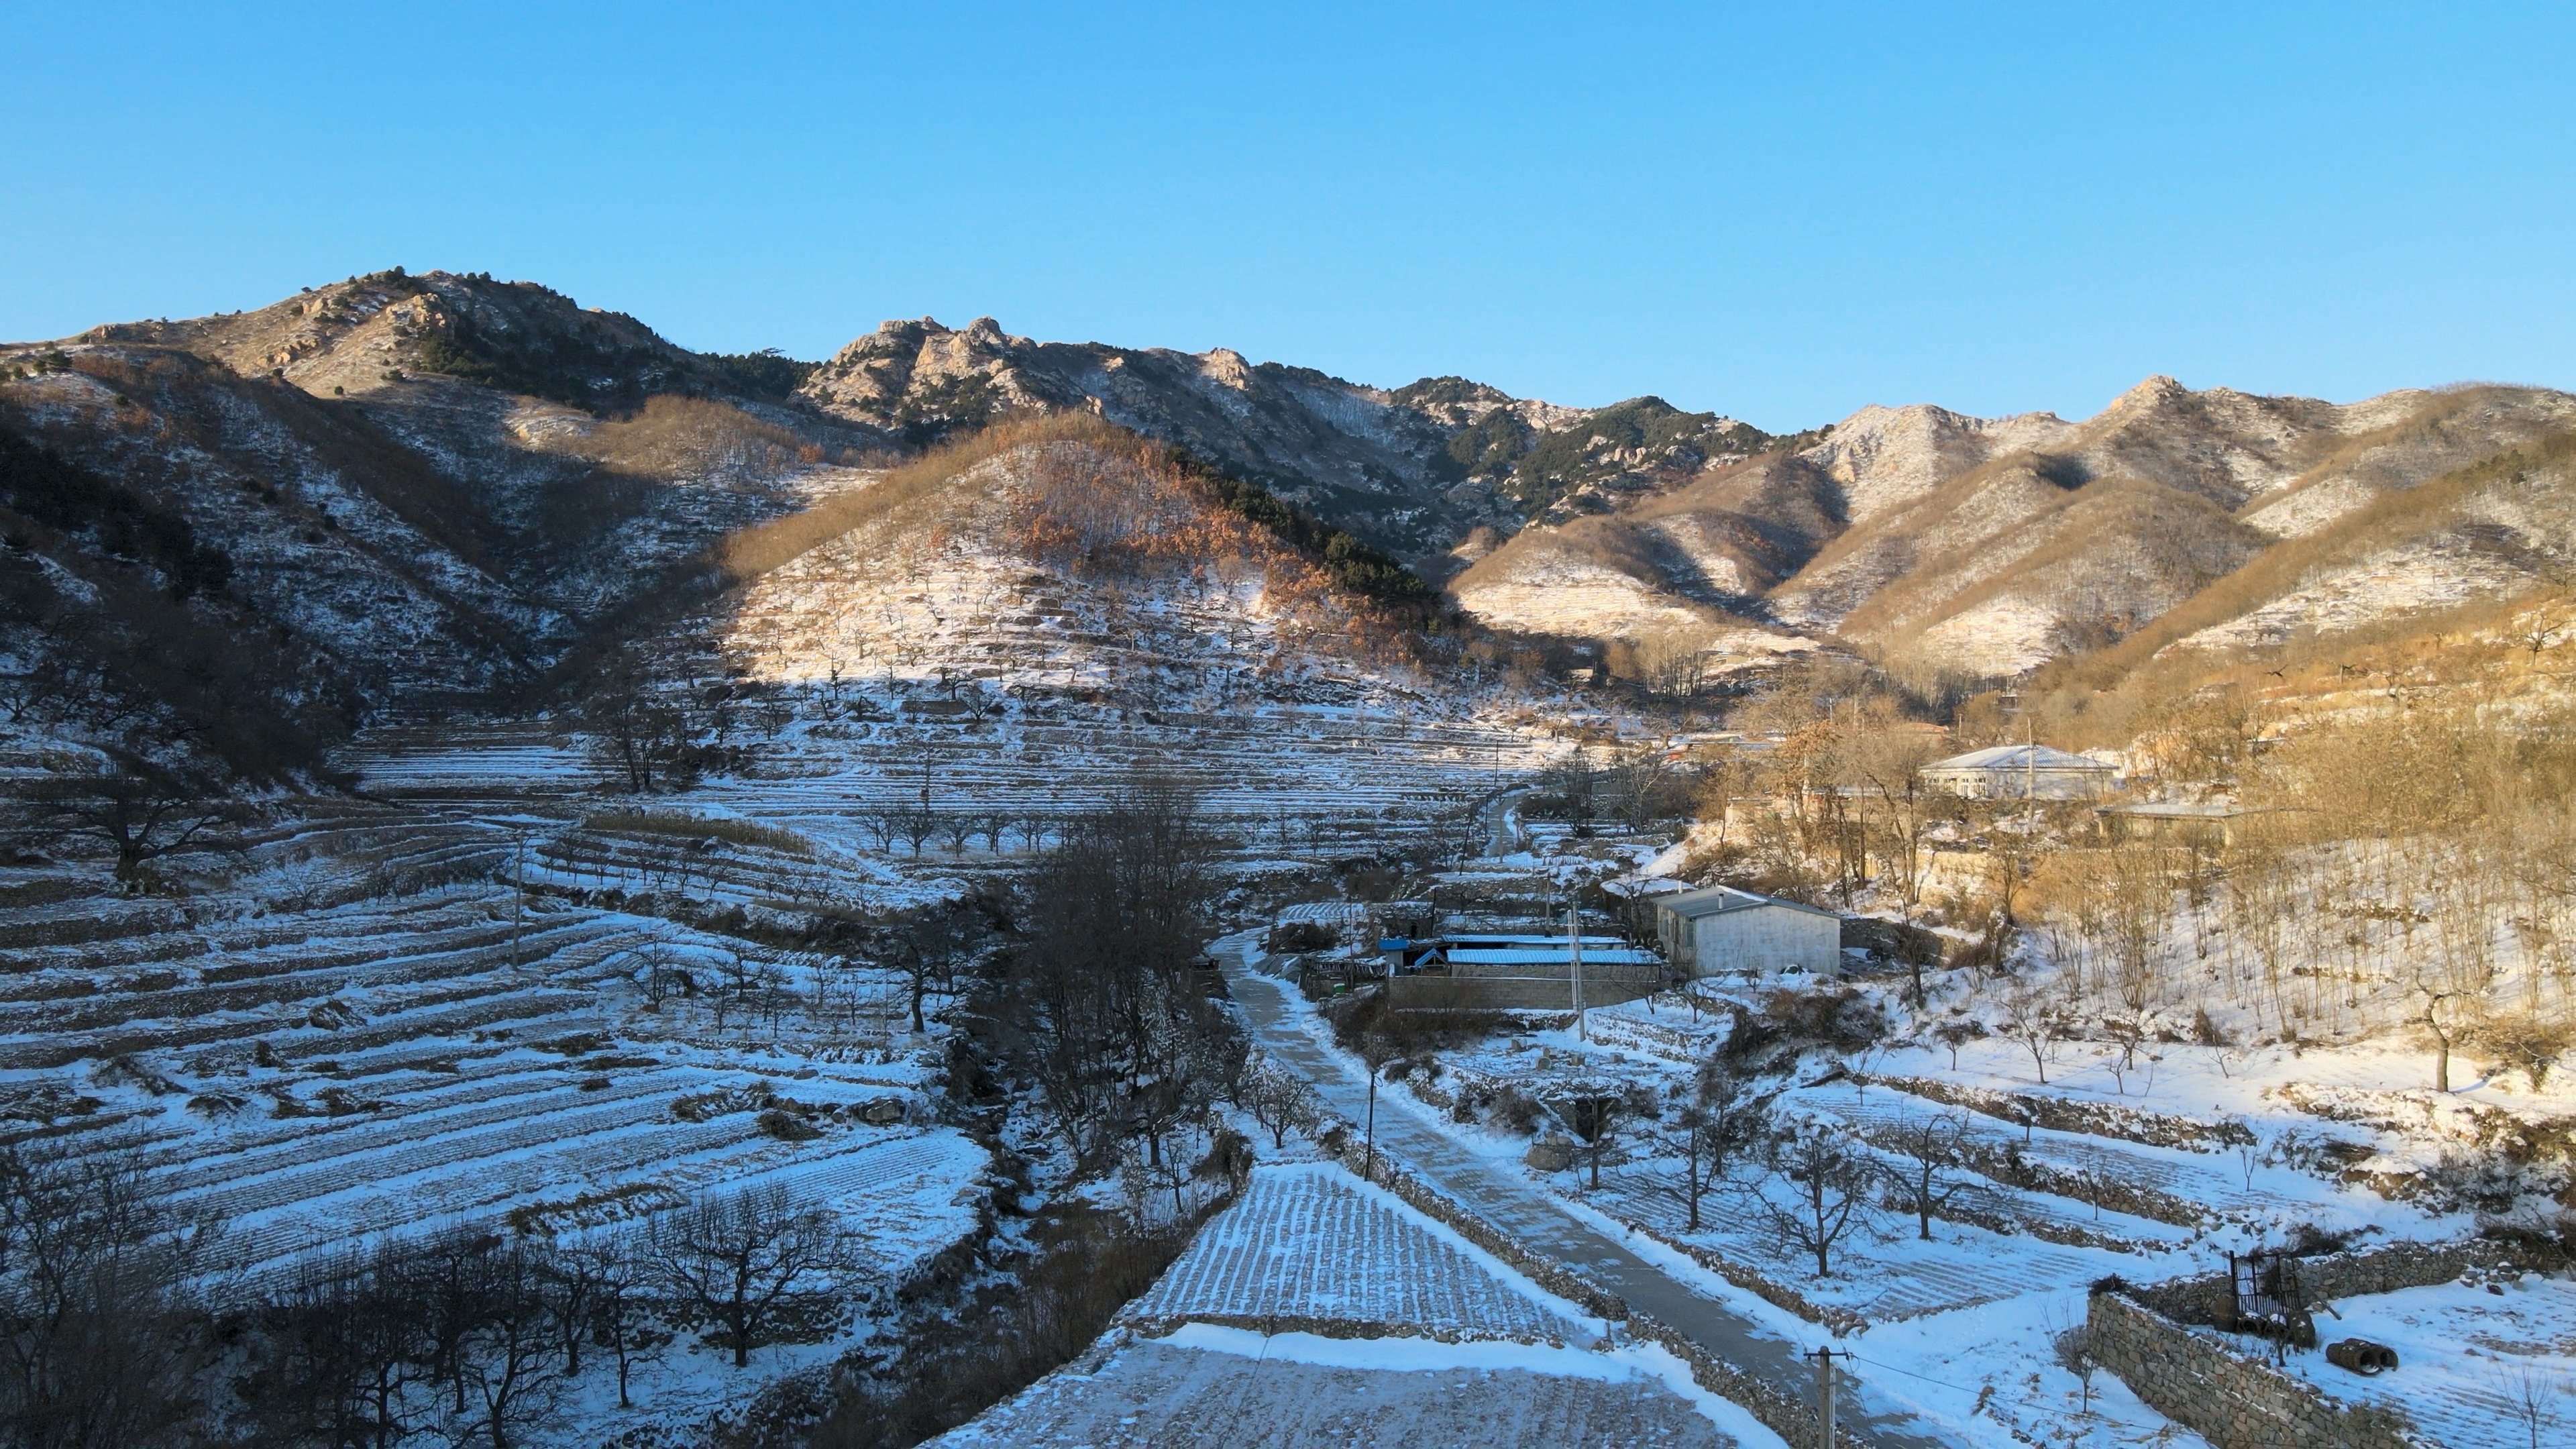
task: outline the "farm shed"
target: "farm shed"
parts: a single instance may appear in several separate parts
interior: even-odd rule
[[[1773,972],[1791,968],[1820,973],[1834,969],[1841,961],[1842,923],[1837,913],[1809,905],[1722,886],[1659,897],[1654,902],[1657,933],[1668,959],[1680,970],[1693,977]]]
[[[1399,1009],[1472,1009],[1567,1010],[1575,1004],[1574,944],[1563,935],[1500,933],[1451,933],[1433,939],[1387,942],[1389,1001]],[[1665,968],[1655,955],[1612,936],[1584,935],[1581,944],[1582,1003],[1602,1007],[1649,994],[1665,984]]]
[[[1363,903],[1343,901],[1327,901],[1289,905],[1277,914],[1270,938],[1274,942],[1292,939],[1302,934],[1315,934],[1344,945],[1363,939],[1368,929],[1369,907]]]
[[[1972,799],[2083,799],[2099,797],[2115,786],[2116,769],[2097,760],[2045,746],[2025,744],[1992,747],[1944,759],[1922,767],[1918,776],[1929,787]]]

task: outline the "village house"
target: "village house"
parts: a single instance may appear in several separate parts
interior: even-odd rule
[[[1668,961],[1685,977],[1742,976],[1791,970],[1828,973],[1841,961],[1842,927],[1838,913],[1805,904],[1723,886],[1660,896],[1654,902],[1657,935]]]
[[[1380,942],[1389,1001],[1396,1009],[1454,1009],[1563,1010],[1611,1005],[1653,993],[1665,984],[1665,968],[1655,953],[1633,946],[1618,936],[1586,934],[1578,944],[1567,935],[1453,930],[1426,937],[1391,937]]]
[[[2110,764],[2036,743],[1990,747],[1945,759],[1920,767],[1919,777],[1926,786],[1965,798],[2068,800],[2099,798],[2115,787],[2117,771]]]

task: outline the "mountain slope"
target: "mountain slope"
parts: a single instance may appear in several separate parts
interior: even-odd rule
[[[2494,454],[2570,421],[2570,400],[2561,394],[2512,389],[2395,393],[2347,406],[2213,389],[2198,393],[2156,377],[2042,447],[2003,456],[1964,471],[1912,503],[1853,525],[1772,598],[1784,619],[1832,629],[1920,665],[1988,675],[2018,672],[2057,654],[2113,643],[2259,557],[2292,519],[2321,520],[2380,493],[2409,489],[2466,460]]]
[[[4,723],[21,750],[113,748],[261,774],[302,767],[370,711],[517,692],[591,631],[621,627],[636,600],[666,598],[712,541],[866,476],[832,461],[882,438],[806,409],[727,390],[739,373],[756,392],[764,359],[705,359],[670,346],[628,319],[589,313],[545,289],[473,278],[380,274],[314,290],[261,311],[178,323],[113,324],[65,344],[0,347],[0,432],[15,463],[0,517],[8,536],[0,670],[15,705]],[[183,578],[175,563],[221,557],[220,577]],[[50,487],[97,500],[86,512],[38,497]],[[147,546],[153,530],[189,540],[184,551]]]
[[[1712,609],[1851,641],[1916,670],[1990,677],[2022,672],[2049,658],[2113,644],[2301,539],[2331,536],[2341,572],[2298,577],[2256,570],[2221,594],[2241,615],[2205,621],[2210,646],[2275,642],[2305,622],[2341,629],[2534,582],[2564,531],[2556,502],[2465,505],[2435,514],[2384,502],[2459,468],[2541,443],[2576,424],[2576,398],[2543,390],[2494,387],[2403,391],[2349,405],[2189,388],[2158,376],[2081,423],[2038,414],[1986,421],[1927,406],[1862,409],[1806,449],[1715,468],[1601,518],[1531,529],[1491,552],[1453,584],[1464,608],[1493,624],[1540,633],[1632,637]]]
[[[1197,471],[1156,443],[1078,412],[1007,422],[815,510],[827,522],[808,530],[801,516],[749,531],[725,550],[739,583],[704,618],[703,629],[734,675],[796,683],[888,673],[1021,700],[1063,696],[1167,703],[1260,692],[1270,680],[1304,695],[1354,671],[1412,675],[1423,643],[1385,603],[1337,582],[1330,560],[1309,556],[1230,502],[1222,479]]]
[[[1610,497],[1656,490],[1713,462],[1747,455],[1773,443],[1767,434],[1717,415],[1685,413],[1651,397],[1588,411],[1517,398],[1457,377],[1430,378],[1389,391],[1278,363],[1253,364],[1227,348],[1203,353],[1031,341],[980,317],[960,331],[927,319],[887,322],[819,367],[801,388],[801,396],[840,418],[920,444],[1013,412],[1087,411],[1188,451],[1238,477],[1252,481],[1436,578],[1455,568],[1447,553],[1480,528],[1508,536],[1533,516],[1567,517],[1608,507]]]

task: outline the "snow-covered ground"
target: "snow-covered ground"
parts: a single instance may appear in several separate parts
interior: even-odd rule
[[[10,973],[0,1000],[0,1104],[14,1138],[130,1147],[179,1207],[217,1226],[207,1266],[242,1289],[281,1288],[302,1265],[460,1227],[567,1243],[686,1204],[774,1186],[830,1213],[856,1244],[866,1290],[901,1284],[981,1225],[993,1157],[930,1107],[944,1052],[939,1033],[910,1033],[905,983],[891,971],[690,928],[670,919],[514,893],[526,831],[341,802],[313,802],[233,855],[162,863],[160,894],[121,895],[86,867],[0,869]],[[688,1332],[637,1371],[631,1412],[597,1372],[568,1385],[548,1443],[593,1445],[622,1426],[681,1435],[787,1372],[834,1359],[873,1330],[862,1312],[835,1339],[758,1349],[748,1371]]]
[[[1387,1445],[1437,1443],[1487,1446],[1780,1444],[1745,1411],[1696,1387],[1685,1365],[1661,1348],[1605,1335],[1607,1328],[1385,1191],[1319,1162],[1257,1168],[1239,1202],[1211,1220],[1181,1258],[1090,1353],[938,1442],[949,1445]]]
[[[2381,1404],[2403,1410],[2429,1439],[2450,1449],[2527,1449],[2528,1445],[2576,1443],[2576,1283],[2529,1274],[2494,1284],[2452,1283],[2337,1301],[2335,1316],[2318,1320],[2321,1339],[2360,1338],[2396,1349],[2399,1368],[2368,1377],[2332,1366],[2321,1353],[2291,1355],[2285,1368],[2340,1402]]]
[[[1760,1083],[1778,1116],[1822,1123],[1882,1170],[1904,1167],[1904,1132],[1946,1119],[1961,1131],[1960,1161],[1936,1175],[1946,1192],[1926,1237],[1895,1195],[1872,1188],[1857,1227],[1836,1243],[1827,1275],[1777,1225],[1794,1185],[1743,1162],[1704,1194],[1694,1229],[1672,1120],[1630,1121],[1605,1154],[1597,1189],[1581,1146],[1553,1173],[1519,1165],[1531,1142],[1491,1115],[1507,1091],[1550,1101],[1623,1090],[1666,1104],[1732,1031],[1728,1005],[1760,1006],[1769,983],[1700,1003],[1669,995],[1591,1012],[1580,1033],[1564,1018],[1529,1018],[1522,1028],[1404,1062],[1379,1101],[1501,1167],[1522,1172],[1701,1291],[1791,1335],[1830,1332],[1852,1350],[1855,1375],[1968,1441],[2126,1443],[2150,1432],[2193,1443],[2104,1373],[2085,1383],[2059,1364],[2050,1340],[2084,1321],[2088,1285],[2107,1276],[2143,1283],[2215,1272],[2228,1252],[2301,1240],[2450,1242],[2479,1230],[2468,1207],[2412,1185],[2437,1179],[2454,1152],[2515,1122],[2546,1123],[2568,1112],[2565,1084],[2477,1080],[2450,1094],[2429,1093],[2430,1054],[2384,1040],[2339,1048],[2149,1042],[2131,1055],[2109,1041],[2057,1046],[2044,1084],[2028,1051],[1997,1034],[1950,1051],[1919,1037],[1845,1055],[1808,1050],[1794,1069]],[[2336,1392],[2421,1394],[2426,1428],[2441,1443],[2501,1444],[2495,1385],[2529,1365],[2541,1379],[2562,1372],[2575,1339],[2559,1321],[2562,1284],[2533,1279],[2501,1300],[2479,1288],[2442,1288],[2337,1304],[2347,1321],[2320,1320],[2321,1332],[2424,1345],[2422,1373],[2368,1386],[2310,1354],[2292,1354],[2292,1369]],[[1935,1004],[1963,984],[1934,973]]]

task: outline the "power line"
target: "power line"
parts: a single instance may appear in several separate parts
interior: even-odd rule
[[[1957,1392],[1976,1392],[1894,1366],[1863,1358],[1847,1350],[1841,1350],[1842,1355],[1848,1360],[1893,1372]]]

